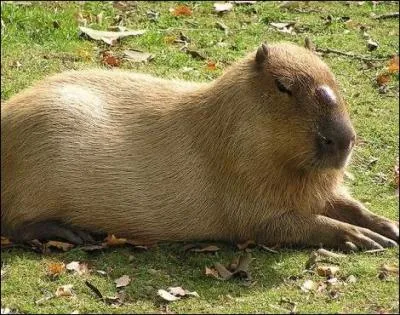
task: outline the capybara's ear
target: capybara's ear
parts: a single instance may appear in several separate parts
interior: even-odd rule
[[[314,52],[315,50],[315,46],[309,37],[306,37],[305,40],[304,47]]]
[[[255,59],[257,64],[261,64],[262,63],[267,59],[268,55],[268,48],[266,43],[263,43],[258,49],[256,55],[256,59]]]

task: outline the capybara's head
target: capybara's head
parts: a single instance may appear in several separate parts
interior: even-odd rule
[[[341,95],[333,74],[325,63],[312,51],[303,47],[285,43],[280,43],[273,45],[264,44],[259,47],[256,53],[251,55],[251,62],[254,70],[250,88],[257,91],[251,102],[256,114],[243,123],[238,133],[250,151],[259,159],[265,158],[272,159],[283,166],[299,170],[341,170],[346,166],[355,141],[355,132],[349,117],[346,104]]]

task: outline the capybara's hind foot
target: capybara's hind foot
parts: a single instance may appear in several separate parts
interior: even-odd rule
[[[64,224],[54,221],[43,221],[45,222],[40,222],[28,224],[13,232],[11,237],[17,241],[26,242],[34,239],[43,240],[54,240],[58,239],[64,241],[74,244],[79,245],[86,243],[96,243],[92,236],[88,232],[75,228],[69,227]]]

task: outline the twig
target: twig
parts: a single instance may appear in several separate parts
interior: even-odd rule
[[[399,17],[399,12],[393,12],[386,14],[378,15],[372,18],[377,19],[386,19]]]
[[[316,48],[316,51],[319,52],[327,54],[331,53],[348,57],[365,61],[385,61],[392,56],[389,56],[385,58],[374,58],[363,56],[357,55],[350,53],[340,51],[328,48]]]

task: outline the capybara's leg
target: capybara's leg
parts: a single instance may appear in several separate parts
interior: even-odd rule
[[[321,246],[338,249],[346,251],[350,250],[363,249],[367,250],[372,249],[380,249],[384,247],[390,247],[397,246],[397,243],[383,236],[368,229],[346,223],[324,216],[319,215],[305,216],[295,213],[289,213],[275,218],[265,224],[257,240],[269,244],[295,245],[316,246]]]
[[[52,240],[59,239],[75,244],[79,245],[85,243],[93,243],[95,242],[92,236],[88,232],[74,228],[70,228],[65,225],[55,221],[41,221],[43,222],[38,222],[27,224],[22,227],[18,228],[12,232],[11,238],[17,241],[23,242],[28,241],[35,239],[42,240]]]
[[[362,203],[349,197],[343,196],[330,203],[327,207],[326,212],[326,216],[341,221],[369,229],[375,232],[385,236],[397,242],[399,241],[399,223],[391,221],[383,217],[377,215],[368,210]]]

